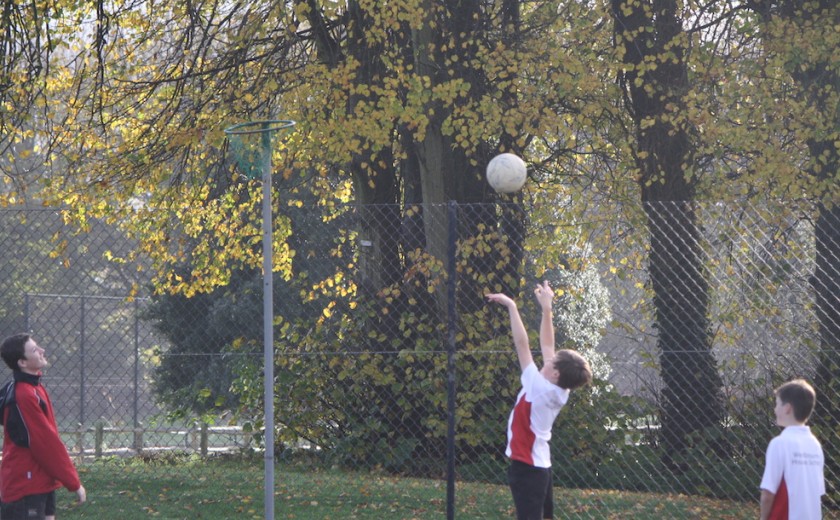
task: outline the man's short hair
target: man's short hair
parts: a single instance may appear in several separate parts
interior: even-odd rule
[[[571,390],[584,386],[592,381],[592,372],[588,362],[578,352],[571,350],[558,350],[553,361],[554,367],[559,373],[558,381],[557,385],[563,388]]]
[[[10,369],[15,370],[20,370],[18,361],[25,358],[25,344],[31,339],[31,335],[26,333],[19,333],[5,338],[0,346],[0,356]]]
[[[808,420],[814,409],[816,400],[816,393],[813,387],[803,379],[795,379],[781,385],[775,390],[775,394],[783,404],[791,404],[795,419],[799,422],[804,423]]]

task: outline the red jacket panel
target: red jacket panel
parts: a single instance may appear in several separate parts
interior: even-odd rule
[[[21,373],[15,371],[15,403],[4,409],[4,435],[2,464],[0,462],[0,498],[4,502],[13,502],[29,495],[47,493],[64,486],[71,492],[77,491],[81,485],[77,471],[59,434],[50,399],[46,390],[40,383],[40,377]],[[8,420],[23,422],[16,428],[22,428],[29,440],[29,447],[23,447],[15,444],[10,437]]]

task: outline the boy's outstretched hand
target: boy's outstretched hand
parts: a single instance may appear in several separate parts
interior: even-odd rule
[[[493,293],[485,295],[489,302],[497,303],[506,307],[510,316],[512,337],[521,369],[523,370],[533,363],[532,355],[530,351],[527,333],[516,305],[515,301],[505,294],[499,293]]]
[[[554,295],[554,292],[547,281],[545,281],[541,284],[537,284],[537,285],[534,291],[535,296],[543,310],[548,309],[550,311]]]
[[[515,302],[511,298],[504,294],[500,293],[492,293],[485,295],[489,302],[493,302],[498,303],[508,308],[514,307],[516,306]]]
[[[77,496],[77,504],[81,504],[85,502],[86,502],[86,491],[84,487],[85,486],[80,486],[78,490],[75,492]]]

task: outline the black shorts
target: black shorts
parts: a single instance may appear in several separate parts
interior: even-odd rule
[[[552,487],[553,483],[552,472],[550,468],[541,468],[529,465],[519,461],[512,461],[508,471],[508,479],[514,502],[517,520],[535,520],[552,519],[554,505]]]
[[[56,509],[56,498],[55,491],[47,493],[33,495],[29,495],[17,501],[8,503],[4,502],[0,502],[0,519],[5,520],[43,520],[46,516],[55,515]]]

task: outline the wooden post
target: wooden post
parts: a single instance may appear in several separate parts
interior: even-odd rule
[[[95,431],[95,455],[97,458],[101,457],[103,453],[104,431],[104,424],[100,422],[101,423],[97,423]]]
[[[143,430],[142,426],[138,422],[138,426],[134,428],[134,449],[137,454],[140,454],[143,450],[144,446],[143,445]]]
[[[202,457],[207,457],[208,453],[208,424],[202,422],[200,432],[200,448]]]
[[[76,450],[80,459],[84,454],[84,436],[85,432],[82,423],[78,423],[76,430]]]

